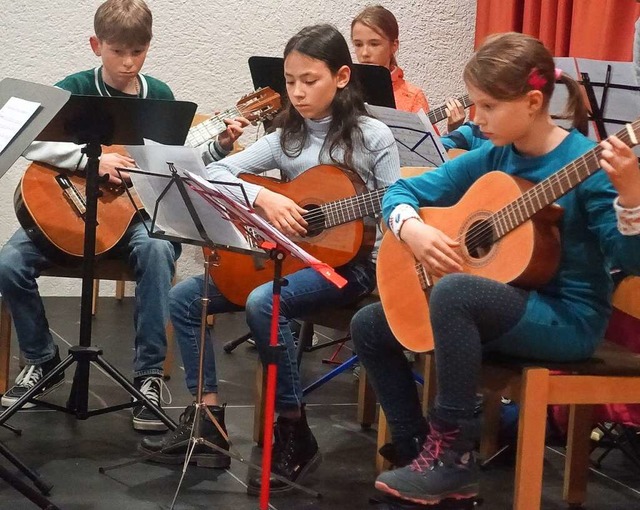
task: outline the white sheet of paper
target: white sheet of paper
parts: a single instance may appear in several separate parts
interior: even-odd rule
[[[29,121],[33,116],[40,106],[40,103],[29,101],[15,97],[11,97],[0,110],[0,152],[1,154],[4,150],[20,131]]]
[[[449,158],[440,140],[426,114],[421,110],[417,113],[408,112],[395,109],[367,104],[366,108],[370,114],[385,124],[391,129],[397,144],[401,166],[426,167],[438,167]]]
[[[126,146],[127,150],[140,169],[149,172],[170,176],[172,175],[167,162],[172,162],[181,176],[185,170],[206,179],[206,170],[198,149],[180,146],[166,146],[145,140],[146,146]],[[203,240],[177,187],[173,184],[159,202],[156,218],[156,229],[164,230],[167,234],[188,240],[202,241]],[[186,190],[206,233],[213,243],[240,249],[251,249],[249,243],[236,227],[221,215],[195,191],[186,186]],[[132,182],[148,214],[153,217],[158,199],[171,181],[165,177],[131,173]]]

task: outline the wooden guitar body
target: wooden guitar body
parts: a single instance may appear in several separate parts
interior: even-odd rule
[[[510,176],[502,172],[490,172],[477,181],[455,206],[444,208],[427,207],[420,210],[420,215],[424,222],[442,231],[454,240],[459,240],[461,244],[457,251],[463,260],[463,272],[527,288],[538,286],[547,282],[556,272],[560,257],[560,241],[557,223],[562,214],[562,209],[554,205],[548,206],[536,213],[533,217],[494,242],[491,225],[486,222],[487,218],[518,198],[534,185],[528,181]],[[391,232],[386,232],[378,254],[377,267],[377,282],[382,304],[391,329],[402,345],[412,351],[423,352],[433,350],[433,338],[430,322],[428,296],[431,286],[438,280],[427,275],[406,245],[398,240]]]
[[[32,163],[26,171],[14,194],[14,206],[18,220],[29,236],[49,258],[61,264],[76,264],[80,262],[84,253],[85,203],[86,182],[82,174],[76,175],[71,172],[64,172],[53,166],[42,163]],[[96,237],[96,256],[103,254],[115,246],[125,233],[137,210],[132,203],[124,187],[107,184],[100,185],[102,194],[98,199]],[[121,147],[107,147],[105,152],[122,151]]]
[[[320,165],[310,169],[291,181],[285,182],[270,178],[246,174],[240,176],[244,181],[260,185],[275,192],[283,194],[311,212],[319,213],[319,206],[342,199],[349,199],[366,191],[366,187],[357,174],[329,165]],[[316,231],[310,229],[306,237],[294,239],[299,246],[320,260],[334,267],[338,267],[370,252],[375,242],[376,225],[374,219],[366,217],[327,228],[320,227]],[[217,287],[226,298],[237,305],[244,306],[249,293],[258,286],[273,279],[274,261],[221,250],[216,253],[219,257],[219,262],[210,269],[210,274]],[[283,275],[290,274],[305,267],[300,261],[291,257],[286,257],[283,264]],[[326,212],[330,215],[333,209],[329,208]]]

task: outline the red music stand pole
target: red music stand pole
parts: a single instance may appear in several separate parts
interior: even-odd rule
[[[273,428],[275,409],[275,400],[277,376],[279,315],[280,309],[281,288],[283,284],[282,273],[282,265],[285,255],[284,251],[280,250],[272,243],[263,243],[263,248],[270,249],[270,257],[275,261],[272,297],[273,301],[269,345],[272,354],[269,357],[267,365],[267,376],[266,385],[263,447],[260,496],[260,510],[268,510],[269,505]]]

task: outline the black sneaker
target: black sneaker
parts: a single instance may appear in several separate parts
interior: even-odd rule
[[[168,399],[167,403],[171,403],[171,396],[169,391],[161,376],[147,376],[139,377],[134,379],[134,386],[149,399],[152,403],[161,408],[163,400],[163,391],[167,391]],[[138,403],[132,410],[133,429],[141,431],[167,431],[168,427],[150,410],[142,403]]]
[[[194,428],[194,419],[197,407],[193,404],[186,408],[180,417],[178,426],[176,430],[163,437],[145,437],[141,442],[138,448],[144,454],[153,455],[146,460],[166,464],[183,464],[190,444],[191,437],[199,437],[225,450],[229,450],[229,444],[213,422],[209,418],[204,406],[198,414],[198,421]],[[230,457],[218,451],[203,443],[197,443],[190,458],[190,462],[200,467],[227,469],[230,465]],[[225,406],[206,406],[218,422],[225,434],[227,433],[225,422]]]
[[[307,423],[305,410],[303,406],[300,420],[292,420],[279,416],[275,425],[271,471],[296,483],[300,484],[307,475],[316,470],[322,460],[316,440]],[[256,496],[260,494],[261,484],[261,473],[256,473],[248,479],[247,494]],[[272,477],[270,481],[270,493],[279,493],[291,490],[291,486]]]
[[[61,361],[57,347],[54,358],[41,364],[27,364],[16,378],[14,386],[9,389],[2,397],[1,401],[1,405],[5,407],[9,407],[19,400],[22,396],[34,386],[45,376],[55,368]],[[64,372],[61,372],[40,389],[40,391],[34,398],[38,398],[47,394],[64,383]],[[21,408],[33,408],[36,404],[28,402]]]

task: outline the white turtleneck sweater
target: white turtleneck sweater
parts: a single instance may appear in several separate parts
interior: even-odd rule
[[[328,150],[323,151],[323,146],[331,121],[329,117],[318,121],[305,120],[309,135],[301,154],[295,157],[288,157],[282,150],[280,143],[280,130],[264,136],[245,150],[230,156],[220,161],[209,164],[207,168],[209,180],[241,183],[252,205],[262,187],[244,182],[237,178],[238,174],[246,172],[255,174],[278,168],[286,179],[293,179],[308,169],[321,164],[336,164],[329,159]],[[358,120],[363,133],[364,147],[359,144],[354,148],[353,159],[354,168],[370,190],[389,186],[400,177],[400,166],[397,146],[390,130],[384,123],[372,118],[363,116]],[[374,261],[381,238],[380,231],[371,257]],[[245,201],[241,193],[230,188],[238,201]],[[339,161],[343,154],[342,149],[338,149],[333,153]]]

